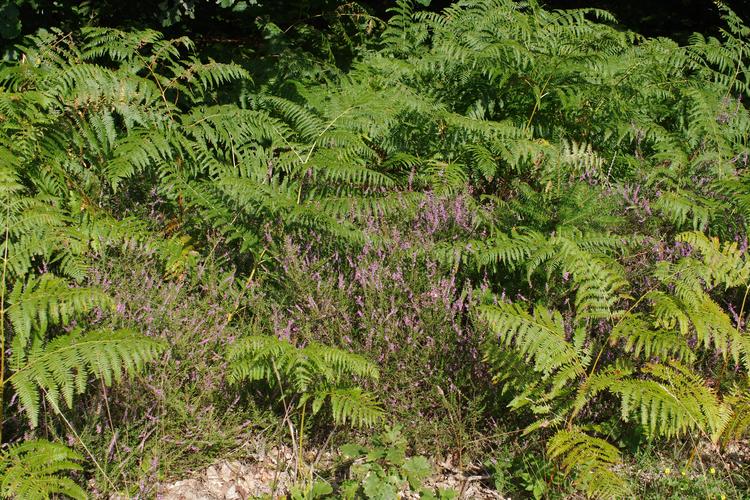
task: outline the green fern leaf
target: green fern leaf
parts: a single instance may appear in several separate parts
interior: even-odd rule
[[[383,410],[372,394],[357,387],[358,388],[337,389],[328,391],[325,395],[329,398],[334,421],[338,424],[349,422],[356,427],[370,427],[382,420],[385,414]]]
[[[590,436],[577,427],[571,429],[560,430],[548,441],[547,450],[550,458],[560,460],[563,469],[567,474],[575,472],[577,486],[593,498],[625,498],[632,494],[627,481],[613,469],[621,463],[619,450],[605,440]]]
[[[8,297],[8,305],[5,311],[12,325],[15,337],[13,343],[15,350],[23,350],[31,338],[32,328],[39,333],[44,333],[49,324],[66,324],[76,315],[86,313],[95,307],[110,308],[112,304],[112,300],[100,290],[93,288],[79,288],[71,287],[66,281],[51,274],[45,274],[38,277],[31,276],[24,282],[18,281]]]
[[[91,332],[84,335],[80,330],[56,338],[46,344],[37,343],[27,352],[15,353],[16,366],[13,372],[6,380],[15,390],[32,427],[37,427],[40,408],[39,390],[43,392],[53,409],[59,411],[61,398],[71,409],[74,395],[83,393],[86,389],[89,376],[101,379],[107,385],[120,380],[124,374],[132,375],[146,363],[154,359],[165,347],[160,341],[139,335],[129,330]]]
[[[82,470],[80,463],[84,457],[62,445],[43,440],[30,440],[20,444],[12,445],[0,454],[0,494],[4,498],[21,498],[31,500],[45,500],[63,495],[75,499],[85,500],[88,496],[82,488],[71,479],[62,475]]]
[[[719,400],[714,390],[707,386],[703,378],[678,362],[667,364],[648,364],[642,370],[648,379],[630,379],[621,381],[610,389],[621,396],[623,419],[629,419],[633,413],[643,426],[653,435],[672,437],[683,435],[691,431],[699,431],[716,441],[730,418],[731,410],[727,405]]]
[[[571,376],[581,375],[585,373],[584,367],[581,363],[581,352],[573,345],[566,340],[565,326],[560,312],[548,310],[542,306],[536,306],[532,313],[525,311],[521,306],[514,304],[499,304],[480,307],[479,312],[497,335],[500,343],[512,348],[528,361],[532,363],[534,370],[547,376],[558,370],[567,367],[571,369]]]

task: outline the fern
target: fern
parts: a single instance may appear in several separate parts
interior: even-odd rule
[[[663,193],[654,207],[663,211],[673,222],[678,227],[683,227],[689,220],[693,229],[700,230],[705,230],[711,221],[713,211],[710,206],[707,206],[707,200],[696,200],[694,195],[688,196],[685,193],[673,192]]]
[[[656,327],[640,314],[633,314],[627,316],[614,327],[610,337],[612,344],[624,339],[624,349],[638,357],[649,359],[656,357],[667,359],[674,358],[684,362],[691,362],[695,360],[696,356],[689,345],[686,336],[672,328],[664,328]]]
[[[379,377],[377,368],[363,357],[335,348],[313,343],[298,349],[288,342],[267,336],[250,336],[239,340],[233,345],[228,354],[230,369],[228,380],[235,385],[245,381],[263,381],[279,389],[283,397],[298,398],[298,408],[304,408],[309,403],[313,415],[317,414],[326,402],[330,402],[332,415],[336,423],[350,422],[357,426],[370,426],[382,419],[384,412],[371,394],[351,384],[355,379],[375,380]]]
[[[557,311],[550,311],[540,306],[536,307],[532,313],[523,310],[517,305],[503,304],[496,306],[486,306],[480,309],[480,312],[494,330],[499,333],[499,341],[509,346],[513,346],[516,351],[528,361],[533,363],[534,370],[548,376],[558,370],[565,368],[573,376],[583,374],[583,367],[580,362],[581,351],[577,349],[566,340],[566,334],[562,316]],[[565,381],[560,382],[564,385]]]
[[[560,430],[548,441],[547,452],[550,458],[559,460],[566,474],[575,473],[577,486],[592,498],[622,498],[632,495],[628,482],[618,474],[615,469],[621,462],[620,452],[616,448],[605,440],[588,435],[579,428],[574,428],[567,430]]]
[[[740,386],[736,386],[730,391],[725,399],[725,403],[733,410],[723,429],[721,435],[721,441],[725,444],[729,442],[741,439],[750,432],[750,394],[747,389]]]
[[[50,442],[43,440],[30,440],[19,444],[12,445],[0,455],[0,478],[0,494],[5,498],[22,498],[32,500],[43,500],[63,495],[75,499],[84,499],[89,498],[84,490],[70,478],[62,475],[82,470],[80,463],[83,459],[79,454],[60,444]]]
[[[372,394],[364,391],[358,388],[336,389],[329,391],[327,395],[324,393],[316,395],[312,402],[314,415],[316,412],[316,404],[318,408],[327,397],[331,405],[331,410],[334,422],[341,423],[350,422],[353,426],[360,427],[371,427],[382,420],[384,415],[380,405]]]
[[[745,358],[746,338],[731,323],[727,314],[710,296],[709,289],[718,285],[729,287],[746,284],[744,256],[735,244],[723,245],[698,233],[683,233],[678,239],[693,243],[702,258],[684,257],[675,263],[661,262],[654,273],[665,289],[647,291],[625,312],[612,311],[604,317],[614,323],[605,343],[590,331],[586,311],[567,322],[561,313],[538,304],[531,313],[517,304],[484,305],[479,308],[480,317],[496,332],[498,345],[491,339],[485,347],[485,359],[493,369],[493,380],[504,384],[503,390],[514,396],[508,405],[515,410],[530,408],[536,419],[526,427],[525,432],[566,425],[548,441],[548,453],[559,460],[567,473],[575,473],[577,486],[591,496],[617,498],[628,494],[628,484],[614,472],[613,466],[619,462],[619,452],[606,441],[586,435],[572,423],[592,405],[615,396],[619,399],[621,420],[638,422],[650,437],[678,438],[697,432],[714,441],[735,439],[746,430],[746,405],[739,391],[725,397],[700,374],[695,363],[707,352],[716,352],[737,362]],[[607,349],[621,347],[634,358],[603,362],[603,354]],[[606,239],[577,242],[580,247],[607,245]],[[532,252],[519,254],[521,259],[534,258]],[[689,342],[694,334],[698,343]],[[661,358],[669,361],[659,362],[653,358]],[[544,263],[546,256],[536,258]]]
[[[61,411],[62,401],[71,410],[74,397],[85,392],[92,377],[108,385],[136,372],[163,350],[163,343],[129,331],[61,332],[93,311],[112,308],[112,300],[101,290],[80,285],[88,274],[95,252],[128,238],[116,219],[102,216],[102,206],[92,199],[135,172],[102,161],[111,157],[130,130],[160,122],[173,108],[163,102],[156,86],[125,71],[117,71],[83,61],[93,53],[54,33],[38,37],[36,48],[27,48],[27,58],[16,68],[4,66],[0,72],[5,113],[0,124],[5,136],[0,142],[0,195],[4,208],[0,216],[3,269],[0,287],[0,336],[3,342],[2,384],[6,397],[12,394],[31,429],[40,424],[41,394],[55,413]],[[0,473],[3,497],[44,498],[61,495],[85,499],[85,492],[67,475],[82,468],[80,455],[60,445],[43,441],[29,441],[6,449]],[[142,230],[131,238],[148,239]],[[3,414],[7,417],[7,400],[2,400]]]
[[[66,324],[70,322],[74,315],[84,313],[95,307],[108,308],[112,305],[111,299],[100,290],[88,288],[72,288],[66,281],[51,274],[45,274],[37,277],[32,275],[26,282],[16,283],[8,297],[8,305],[5,311],[14,329],[14,344],[17,349],[23,350],[31,339],[32,327],[40,336],[45,333],[49,324]]]
[[[644,380],[623,380],[613,389],[622,396],[622,414],[627,420],[633,412],[643,426],[653,435],[662,435],[668,437],[682,435],[691,431],[700,431],[715,440],[719,437],[731,415],[731,409],[721,402],[713,390],[708,387],[702,378],[677,362],[673,362],[668,365],[658,364],[649,364],[643,368],[643,372],[648,378]]]
[[[654,316],[658,325],[670,329],[677,327],[684,337],[694,331],[698,341],[708,349],[711,345],[724,356],[730,355],[735,361],[739,360],[743,342],[738,332],[732,325],[728,314],[703,288],[702,284],[706,278],[704,267],[689,259],[685,259],[675,266],[664,263],[657,270],[656,275],[661,278],[666,285],[675,287],[674,295],[659,291],[648,292],[644,297],[652,301]]]
[[[570,276],[576,288],[576,306],[580,315],[593,318],[608,317],[614,313],[615,307],[627,285],[622,267],[608,255],[624,241],[622,237],[592,233],[586,234],[566,228],[560,228],[559,233],[547,237],[535,231],[520,233],[513,232],[510,236],[500,235],[482,242],[470,242],[472,253],[477,254],[477,261],[482,265],[502,263],[512,268],[522,265],[526,267],[529,281],[536,270],[544,266],[551,272],[555,271],[565,276]]]
[[[568,397],[575,382],[583,377],[591,355],[590,346],[585,346],[585,329],[579,328],[574,332],[572,342],[567,339],[566,326],[560,313],[537,306],[531,314],[514,304],[503,304],[496,306],[483,306],[479,311],[481,316],[497,334],[499,338],[487,340],[489,347],[485,347],[485,360],[491,361],[495,380],[519,384],[513,387],[515,396],[508,405],[517,410],[528,407],[533,413],[541,417],[525,428],[526,433],[545,427],[559,425],[569,409],[570,401]],[[513,362],[516,357],[525,361],[525,365],[514,364],[522,372],[507,379],[502,370],[508,368],[506,362]],[[513,351],[513,355],[498,356],[493,346],[496,341]],[[527,370],[535,375],[526,377],[521,374]]]
[[[122,379],[123,374],[132,375],[147,362],[155,358],[164,347],[161,342],[146,338],[126,329],[114,332],[103,331],[84,334],[79,331],[57,337],[46,344],[36,344],[26,352],[16,352],[12,362],[12,373],[5,381],[13,386],[32,427],[37,427],[40,408],[39,392],[42,391],[52,407],[58,410],[61,398],[68,408],[72,408],[73,396],[85,392],[90,375],[109,385]]]
[[[698,232],[688,232],[677,235],[677,240],[689,243],[693,248],[701,253],[705,267],[706,276],[712,286],[722,284],[727,288],[750,284],[750,267],[743,252],[739,250],[737,243],[721,244],[718,238],[708,238],[705,234]]]

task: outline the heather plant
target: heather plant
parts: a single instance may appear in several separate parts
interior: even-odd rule
[[[313,243],[304,245],[287,242],[281,262],[281,299],[274,307],[270,321],[279,336],[303,342],[324,342],[352,352],[363,354],[380,365],[381,377],[373,389],[399,422],[403,422],[420,441],[434,447],[463,446],[462,439],[476,431],[478,413],[483,390],[475,384],[484,377],[480,350],[481,332],[466,324],[463,318],[473,301],[473,290],[454,273],[444,273],[437,262],[425,258],[423,246],[415,241],[400,240],[397,231],[384,247],[369,242],[357,253],[324,257],[316,254]],[[424,214],[412,223],[424,226],[425,236],[437,222]]]
[[[100,394],[87,406],[87,411],[74,420],[81,428],[81,437],[101,458],[100,495],[113,487],[105,481],[108,476],[122,493],[150,496],[168,471],[200,467],[234,450],[238,442],[257,425],[268,426],[274,419],[272,414],[247,402],[241,402],[238,394],[228,397],[226,392],[228,366],[224,351],[252,324],[240,328],[235,317],[244,309],[259,307],[261,295],[257,283],[237,279],[234,273],[223,268],[221,258],[201,262],[182,275],[173,276],[168,265],[153,251],[131,248],[126,258],[118,251],[109,251],[103,257],[104,266],[91,273],[91,282],[111,295],[115,307],[92,320],[101,328],[131,328],[169,344],[169,353],[152,364],[151,369],[136,380]]]

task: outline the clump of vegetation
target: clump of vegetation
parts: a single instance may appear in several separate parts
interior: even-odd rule
[[[611,15],[598,9],[546,10],[535,1],[489,0],[456,3],[439,12],[399,0],[382,22],[361,8],[337,12],[340,23],[285,31],[261,20],[263,46],[256,56],[233,59],[231,47],[197,47],[189,37],[169,38],[156,31],[87,27],[69,33],[52,29],[30,36],[0,64],[0,172],[2,279],[0,286],[0,496],[21,498],[124,494],[150,496],[157,484],[224,456],[241,454],[237,444],[258,432],[291,445],[300,484],[289,492],[294,497],[390,498],[401,490],[448,499],[452,493],[424,488],[432,457],[447,457],[457,466],[484,462],[488,481],[504,493],[554,499],[574,492],[595,498],[746,495],[748,471],[721,465],[746,442],[750,425],[750,369],[748,224],[750,220],[748,26],[721,4],[725,25],[719,39],[695,34],[686,45],[620,30]],[[304,458],[307,447],[340,450],[351,459],[346,477],[323,476]],[[332,37],[350,32],[345,50]],[[327,51],[306,49],[315,37]]]
[[[341,450],[344,456],[351,461],[350,472],[351,478],[341,484],[341,493],[343,498],[356,498],[381,499],[397,497],[404,488],[419,494],[421,498],[439,498],[444,499],[455,498],[457,492],[443,489],[434,490],[424,487],[422,483],[431,473],[431,467],[426,457],[422,456],[406,457],[406,444],[399,427],[389,429],[373,438],[373,447],[369,448],[354,444],[343,445]]]

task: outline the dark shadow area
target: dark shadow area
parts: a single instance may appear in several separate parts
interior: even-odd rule
[[[644,1],[592,0],[549,0],[543,3],[550,8],[569,9],[569,8],[594,7],[604,9],[613,13],[624,27],[647,36],[665,36],[684,41],[694,32],[716,35],[722,23],[720,12],[713,0],[666,0]],[[746,21],[750,17],[750,0],[729,0],[724,3]]]
[[[211,39],[251,43],[257,31],[256,22],[260,19],[270,20],[284,29],[299,23],[305,23],[317,28],[326,28],[326,17],[353,4],[340,0],[287,0],[283,1],[229,0],[218,2],[211,0],[104,0],[97,2],[61,2],[53,0],[0,0],[0,39],[11,41],[42,28],[57,26],[64,30],[72,30],[84,25],[119,27],[150,28],[164,31],[169,35],[187,34]],[[587,0],[548,0],[540,2],[549,8],[558,9],[589,7],[602,8],[615,14],[623,27],[648,36],[669,36],[682,41],[694,31],[715,35],[721,23],[719,10],[713,0],[669,0],[647,1]],[[392,0],[366,0],[358,3],[374,15],[383,18],[388,16],[387,9],[396,3]],[[728,0],[724,3],[745,19],[750,18],[750,0]],[[433,0],[427,8],[438,11],[451,4],[450,0]]]

